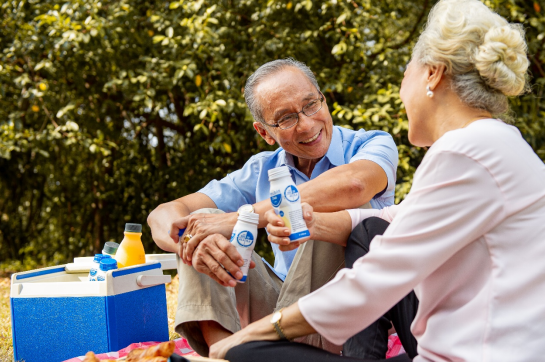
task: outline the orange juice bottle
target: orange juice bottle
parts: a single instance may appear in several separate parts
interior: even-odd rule
[[[141,238],[142,224],[126,223],[123,241],[120,244],[115,256],[119,268],[145,263],[145,253]]]

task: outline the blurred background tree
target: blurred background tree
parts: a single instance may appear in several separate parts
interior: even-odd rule
[[[315,73],[325,95],[336,124],[351,128],[379,129],[392,133],[400,153],[396,202],[400,201],[410,189],[413,172],[426,151],[409,145],[407,138],[407,118],[398,91],[410,53],[434,1],[422,0],[393,1],[295,0],[182,0],[178,1],[16,0],[1,3],[0,78],[0,270],[9,271],[63,262],[99,251],[106,240],[121,240],[125,221],[144,223],[146,251],[157,252],[146,224],[147,215],[156,205],[198,190],[208,182],[238,168],[254,153],[271,149],[256,135],[242,95],[245,79],[261,64],[278,58],[293,57],[308,64]],[[513,100],[512,119],[539,156],[545,160],[545,104],[542,99],[545,79],[545,5],[540,1],[498,0],[484,2],[507,18],[524,24],[530,49],[532,93]],[[271,256],[263,239],[258,248],[263,255]]]

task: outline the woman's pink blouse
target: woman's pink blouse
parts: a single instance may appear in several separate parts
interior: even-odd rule
[[[403,202],[388,212],[393,220],[386,232],[372,241],[369,253],[357,261],[352,269],[342,269],[331,282],[298,302],[302,315],[317,331],[333,343],[341,344],[374,321],[414,288],[420,302],[418,313],[412,325],[412,331],[419,343],[417,361],[545,361],[545,166],[515,128],[497,120],[488,119],[475,122],[466,128],[448,132],[430,148],[415,174],[411,192]]]

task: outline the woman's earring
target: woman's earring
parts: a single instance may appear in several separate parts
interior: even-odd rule
[[[426,88],[427,93],[425,94],[429,97],[432,98],[434,94],[433,91],[430,90],[429,86],[429,84]]]

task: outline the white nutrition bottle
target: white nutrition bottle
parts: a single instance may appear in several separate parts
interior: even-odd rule
[[[243,284],[246,281],[249,267],[251,261],[252,253],[254,249],[257,237],[257,228],[259,221],[259,214],[242,212],[239,215],[232,234],[230,241],[236,248],[244,260],[244,265],[240,268],[243,274],[242,279],[236,281]]]
[[[286,227],[290,229],[291,233],[289,237],[290,241],[294,242],[306,237],[311,236],[303,218],[303,214],[301,206],[300,194],[295,184],[292,179],[288,166],[281,166],[268,171],[270,186],[270,199],[276,214],[282,218]]]

